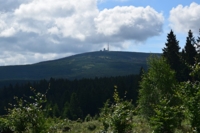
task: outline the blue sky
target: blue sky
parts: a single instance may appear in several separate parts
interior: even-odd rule
[[[161,53],[162,49],[165,45],[168,34],[172,28],[176,36],[179,41],[179,45],[183,48],[185,44],[187,33],[190,29],[193,31],[195,38],[198,34],[198,30],[200,27],[200,2],[196,0],[180,0],[170,1],[164,0],[162,1],[156,0],[77,0],[7,0],[0,0],[0,44],[1,50],[0,61],[0,65],[6,65],[29,64],[47,60],[51,60],[85,52],[98,51],[106,47],[109,42],[111,51],[127,51],[142,52]]]

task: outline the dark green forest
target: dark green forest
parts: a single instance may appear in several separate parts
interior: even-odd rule
[[[150,53],[134,52],[111,51],[106,52],[96,51],[95,52],[91,52],[79,54],[59,59],[55,60],[46,61],[28,65],[22,65],[4,66],[0,66],[0,83],[2,84],[1,80],[6,81],[14,80],[12,81],[20,80],[38,80],[45,79],[49,80],[51,77],[56,78],[62,78],[71,80],[78,79],[87,78],[119,76],[124,76],[134,74],[138,74],[141,67],[145,69],[147,68],[146,59],[151,55]],[[160,55],[159,53],[155,55]]]
[[[175,34],[172,29],[167,35],[165,46],[162,50],[162,55],[153,55],[148,58],[147,62],[148,70],[143,70],[142,65],[138,74],[134,75],[107,77],[85,78],[73,80],[52,78],[49,80],[32,81],[28,83],[19,83],[11,84],[0,89],[0,109],[1,113],[0,122],[0,132],[5,133],[48,133],[69,132],[73,133],[77,132],[106,133],[153,133],[200,133],[200,57],[200,36],[194,37],[190,29],[186,38],[185,47],[181,49]]]
[[[98,113],[100,108],[102,107],[104,102],[112,96],[114,91],[114,86],[118,86],[118,91],[122,97],[127,91],[126,99],[132,99],[134,104],[137,99],[138,85],[139,75],[130,75],[128,76],[124,76],[101,78],[89,79],[73,80],[73,81],[66,79],[56,79],[52,78],[49,80],[42,80],[38,82],[16,84],[7,86],[0,90],[0,115],[6,114],[6,110],[4,110],[4,107],[8,107],[8,103],[12,103],[16,100],[13,99],[14,96],[20,97],[24,97],[28,96],[33,95],[30,87],[34,88],[38,91],[44,93],[48,88],[47,99],[48,101],[46,107],[52,107],[52,109],[49,113],[50,116],[53,116],[65,118],[66,117],[75,120],[78,118],[83,118],[89,114],[93,116]],[[69,108],[75,106],[72,104],[78,104],[73,108],[79,108],[79,112],[74,112]],[[78,103],[73,103],[74,99]],[[77,117],[73,117],[74,114]]]

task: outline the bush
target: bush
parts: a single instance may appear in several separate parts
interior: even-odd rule
[[[182,119],[183,119],[183,116],[181,111],[181,107],[179,106],[171,106],[170,104],[171,100],[170,102],[169,98],[164,97],[163,99],[160,99],[159,104],[154,105],[154,107],[155,115],[150,118],[150,124],[151,124],[153,129],[155,133],[167,132],[168,133],[173,133],[175,132],[175,128],[179,127]]]
[[[6,118],[9,122],[9,127],[12,131],[21,133],[23,132],[42,133],[47,133],[47,128],[48,130],[46,118],[44,116],[45,109],[44,111],[43,108],[44,103],[46,103],[46,94],[37,93],[35,90],[36,89],[31,88],[32,92],[36,95],[32,96],[31,96],[26,100],[25,100],[22,98],[18,99],[20,98],[15,97],[15,99],[17,102],[17,104],[15,105],[11,105],[11,108],[8,109],[8,114]],[[33,102],[28,102],[28,101],[32,101]]]
[[[87,128],[88,130],[92,131],[96,129],[96,125],[92,124],[89,124]]]
[[[104,106],[101,110],[100,116],[100,120],[103,122],[104,130],[101,132],[106,132],[109,130],[110,130],[115,133],[125,133],[131,130],[132,128],[132,122],[133,110],[133,106],[131,102],[125,101],[124,102],[121,98],[120,100],[117,90],[115,88],[113,99],[114,97],[114,104],[110,105],[109,106],[109,101],[106,102]]]
[[[10,124],[8,120],[4,118],[1,118],[0,116],[0,133],[4,133],[4,132],[8,133],[12,133],[13,132],[9,127]]]
[[[92,120],[92,118],[90,114],[88,114],[85,118],[85,120],[83,121],[87,122]]]

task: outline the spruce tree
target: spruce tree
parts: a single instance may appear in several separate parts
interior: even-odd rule
[[[187,40],[186,38],[186,43],[184,51],[185,50],[186,59],[185,57],[186,62],[190,65],[194,65],[195,61],[195,56],[196,58],[197,52],[195,46],[194,46],[196,42],[195,41],[195,37],[194,39],[193,34],[191,30],[189,30]]]
[[[173,69],[176,73],[176,77],[178,81],[181,81],[181,71],[180,69],[181,63],[179,49],[180,51],[179,42],[180,41],[177,41],[176,37],[172,30],[171,30],[169,34],[167,36],[167,43],[165,43],[166,47],[164,47],[163,51],[163,55],[167,60],[167,61],[169,64],[172,70]]]
[[[197,52],[197,56],[199,62],[200,59],[200,54],[199,56],[200,50],[200,28],[199,30],[199,36],[197,38],[196,42]]]
[[[181,67],[180,65],[181,71],[181,81],[188,81],[189,77],[189,68],[185,60],[186,56],[185,50],[183,49],[182,48],[181,57]]]
[[[82,118],[82,111],[80,107],[80,103],[78,99],[78,97],[76,93],[72,93],[70,100],[69,106],[70,118],[70,119],[75,120],[79,119],[77,118]]]
[[[189,67],[190,64],[190,66],[194,65],[195,61],[195,57],[197,56],[197,52],[195,47],[194,45],[196,44],[195,37],[194,39],[193,34],[191,30],[189,30],[188,35],[188,37],[186,39],[186,44],[183,50],[184,51],[184,55],[181,57],[183,58],[185,63],[183,67],[184,68],[185,68],[183,72],[185,79],[185,80],[189,80],[189,79],[191,80],[190,76],[189,75],[189,74],[191,71]]]

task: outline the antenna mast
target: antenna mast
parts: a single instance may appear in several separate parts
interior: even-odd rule
[[[108,44],[107,51],[109,51],[109,41]]]

